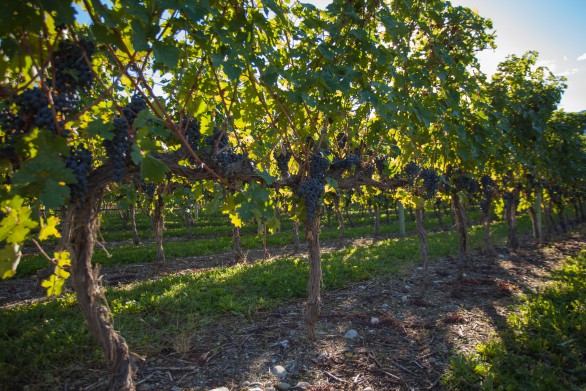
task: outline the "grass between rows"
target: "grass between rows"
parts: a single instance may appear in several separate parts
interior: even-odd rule
[[[109,300],[116,327],[127,340],[132,350],[141,354],[152,355],[164,348],[180,349],[173,342],[193,336],[196,330],[209,324],[217,316],[233,314],[245,317],[260,310],[268,310],[288,301],[305,297],[308,278],[307,258],[283,257],[269,261],[211,270],[196,274],[169,275],[159,279],[139,282],[122,288],[108,288],[106,294]],[[48,388],[59,383],[59,377],[64,371],[79,370],[89,367],[103,367],[102,355],[88,332],[73,295],[67,294],[58,299],[0,310],[0,383],[9,389],[17,389],[26,384],[43,384]],[[350,283],[393,274],[419,260],[419,242],[414,236],[400,239],[388,239],[368,247],[350,247],[323,255],[323,279],[325,291],[342,288]],[[429,252],[431,259],[457,253],[457,237],[455,231],[429,233]],[[472,227],[470,231],[470,248],[480,247],[482,240],[482,227]],[[493,241],[503,243],[507,230],[503,223],[493,225]],[[521,218],[519,226],[520,232],[530,232],[530,227],[526,218]]]
[[[560,269],[552,273],[553,283],[542,292],[529,294],[515,312],[508,317],[507,327],[492,340],[486,343],[479,344],[473,354],[455,356],[451,361],[450,370],[443,379],[446,386],[456,390],[550,390],[576,391],[586,389],[586,249],[577,256],[568,258]]]
[[[225,253],[231,250],[233,243],[231,235],[222,237],[202,238],[179,240],[168,240],[163,244],[166,258],[171,259]],[[96,245],[92,262],[106,267],[111,266],[153,262],[156,255],[156,248],[153,242],[139,245],[127,244],[109,247],[108,251],[111,257]],[[23,257],[17,270],[16,278],[32,275],[49,264],[46,258],[40,254],[32,254]],[[293,238],[291,230],[274,233],[267,236],[267,246],[284,246],[293,244]],[[263,247],[262,235],[247,235],[241,237],[241,247],[245,250],[259,249]],[[354,238],[372,235],[373,227],[368,225],[364,226],[349,227],[345,229],[345,238]],[[399,227],[397,221],[391,221],[391,224],[381,224],[379,231],[381,235],[399,234]],[[339,228],[322,228],[319,239],[330,240],[338,238]],[[426,222],[426,226],[431,230],[440,226],[437,218],[429,218]],[[415,223],[409,220],[406,224],[406,232],[415,232]],[[178,232],[172,232],[165,231],[163,235],[167,238],[177,238]]]

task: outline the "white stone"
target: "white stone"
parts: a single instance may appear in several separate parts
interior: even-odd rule
[[[274,367],[273,367],[272,371],[273,375],[274,375],[280,380],[284,379],[287,375],[287,372],[285,368],[279,365],[278,365]]]
[[[379,318],[377,317],[371,317],[370,322],[373,325],[379,324],[380,322]]]
[[[209,391],[231,391],[226,387],[218,387],[220,388],[216,388],[212,390]]]
[[[358,332],[356,330],[350,329],[345,333],[344,337],[348,339],[353,339],[357,337],[358,336]]]
[[[282,391],[286,391],[292,388],[293,387],[289,384],[284,382],[280,382],[274,387],[278,390]]]
[[[408,301],[408,296],[404,295],[401,297],[401,299],[404,303]]]

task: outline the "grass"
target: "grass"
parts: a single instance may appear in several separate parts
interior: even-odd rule
[[[467,356],[460,355],[452,358],[450,370],[443,380],[446,386],[455,390],[545,390],[576,391],[586,389],[586,249],[577,256],[568,258],[564,263],[561,269],[552,273],[553,283],[542,292],[529,294],[515,312],[508,317],[507,328],[491,341],[478,345],[475,353]]]
[[[166,259],[191,257],[225,253],[231,251],[233,244],[231,234],[232,227],[224,220],[224,226],[216,226],[216,228],[228,229],[231,235],[189,239],[185,239],[186,228],[165,230],[164,235],[166,240],[164,244]],[[154,243],[136,245],[126,244],[108,247],[110,257],[97,245],[91,262],[107,267],[112,266],[152,262],[156,254],[156,249]],[[40,254],[30,254],[23,257],[17,270],[16,278],[32,275],[48,265],[48,261]],[[345,238],[356,238],[372,235],[372,220],[368,218],[360,219],[356,218],[355,227],[345,227]],[[294,245],[290,225],[289,230],[267,235],[267,246],[277,246]],[[263,235],[253,234],[241,236],[241,247],[245,250],[249,250],[262,248]],[[333,240],[338,238],[339,232],[338,227],[328,228],[323,225],[320,234],[320,240]],[[381,223],[379,231],[381,235],[399,234],[399,228],[396,221],[391,221],[391,224]],[[431,213],[425,225],[429,229],[439,228],[439,222]],[[406,233],[415,233],[415,222],[406,220]],[[116,227],[114,223],[121,218],[109,211],[106,221],[110,221]],[[114,229],[110,231],[120,234],[129,235],[131,233]],[[478,218],[478,213],[474,211],[470,213],[470,219]],[[248,227],[249,231],[256,232],[256,227]],[[200,228],[207,230],[207,225]],[[357,223],[368,224],[361,226]]]
[[[211,270],[197,274],[170,275],[156,280],[139,282],[123,288],[108,288],[107,294],[117,330],[126,338],[132,350],[149,356],[165,348],[185,349],[186,342],[176,336],[188,336],[211,322],[215,317],[228,314],[246,317],[260,310],[268,310],[288,301],[305,297],[308,275],[308,267],[306,258],[285,257],[266,262]],[[0,388],[17,389],[26,384],[43,384],[48,388],[57,384],[65,371],[80,370],[90,367],[104,367],[101,354],[88,332],[73,295],[69,294],[57,299],[0,310]],[[398,239],[386,239],[368,247],[347,248],[323,255],[324,291],[345,287],[350,283],[393,274],[419,259],[419,243],[415,237]],[[429,233],[429,252],[431,259],[457,253],[457,234],[453,231]],[[482,241],[482,227],[473,227],[470,231],[470,248],[479,247]],[[502,242],[506,236],[506,227],[501,223],[494,225],[494,242]],[[521,218],[519,226],[520,232],[528,232],[530,228],[526,218]]]

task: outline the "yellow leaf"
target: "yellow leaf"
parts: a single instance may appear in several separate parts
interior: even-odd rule
[[[236,227],[240,228],[243,226],[243,222],[240,218],[238,214],[239,213],[230,213],[229,216],[232,224]]]
[[[39,240],[43,241],[52,236],[59,238],[61,236],[56,227],[60,222],[59,218],[55,217],[56,216],[52,216],[47,219],[46,225],[41,218],[41,229],[39,235]]]
[[[71,264],[70,253],[67,251],[63,251],[59,252],[54,252],[54,257],[57,263],[57,266],[62,268],[65,267],[69,267]]]

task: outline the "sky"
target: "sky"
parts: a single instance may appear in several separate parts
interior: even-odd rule
[[[570,113],[586,110],[586,0],[451,0],[453,5],[477,9],[478,14],[492,20],[496,36],[496,50],[484,51],[478,55],[482,70],[491,77],[499,63],[505,60],[507,56],[513,54],[520,56],[531,49],[539,53],[538,64],[545,66],[556,75],[567,77],[567,86],[559,107]],[[324,9],[330,0],[301,0]]]

